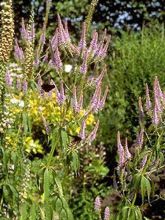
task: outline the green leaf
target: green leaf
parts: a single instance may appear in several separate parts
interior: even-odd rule
[[[141,181],[141,189],[142,201],[144,204],[144,199],[147,193],[148,201],[150,199],[151,189],[151,185],[149,180],[144,176],[142,176]]]
[[[44,173],[44,201],[48,201],[50,193],[50,172],[47,168]]]
[[[37,216],[37,214],[36,211],[37,213],[36,207],[37,206],[33,203],[30,209],[30,220],[36,220]]]

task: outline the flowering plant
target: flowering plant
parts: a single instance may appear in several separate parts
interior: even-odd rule
[[[12,2],[9,0],[4,0],[2,6],[2,32],[0,40],[1,92],[1,109],[0,113],[1,121],[0,136],[1,140],[0,151],[0,156],[3,162],[0,167],[1,171],[2,183],[0,186],[1,193],[1,217],[13,219],[29,219],[29,212],[31,219],[73,219],[72,213],[69,207],[68,202],[72,195],[71,187],[74,183],[74,178],[78,174],[80,167],[79,157],[82,150],[87,148],[92,144],[96,137],[97,130],[99,129],[99,121],[97,113],[103,109],[108,91],[108,87],[104,88],[102,83],[106,70],[104,62],[110,38],[105,32],[100,38],[95,30],[93,33],[92,38],[88,43],[87,33],[89,24],[92,15],[88,16],[87,22],[83,23],[81,36],[78,45],[72,42],[66,21],[62,21],[59,15],[57,16],[58,20],[58,25],[52,38],[48,40],[46,33],[47,20],[51,4],[51,2],[47,1],[45,20],[38,40],[35,31],[34,17],[33,12],[28,25],[22,20],[21,35],[21,39],[17,39],[13,40],[13,34],[14,30],[13,25]],[[14,50],[12,64],[10,61],[10,57],[12,50],[14,44]],[[66,66],[65,62],[66,57],[70,66]],[[104,175],[108,171],[104,170]],[[9,34],[5,35],[8,30]]]

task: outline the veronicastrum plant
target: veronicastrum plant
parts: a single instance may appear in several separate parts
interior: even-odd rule
[[[165,166],[164,164],[165,160],[164,155],[165,146],[164,139],[164,121],[165,99],[165,94],[161,88],[157,77],[155,77],[152,98],[147,84],[146,85],[146,95],[144,98],[144,106],[141,96],[139,99],[139,132],[133,145],[128,148],[128,144],[127,137],[123,142],[119,131],[117,135],[117,146],[118,158],[117,156],[118,165],[114,173],[114,188],[109,196],[113,196],[114,190],[118,196],[118,202],[113,206],[104,201],[101,203],[101,199],[98,195],[95,200],[95,210],[100,219],[115,219],[124,220],[128,219],[132,220],[141,219],[149,219],[145,215],[147,209],[152,208],[152,204],[159,199],[165,200],[164,189],[160,187],[163,181],[163,175]],[[102,214],[102,208],[105,207],[105,202],[107,206],[104,211]]]
[[[68,30],[68,26],[66,21],[62,21],[59,15],[57,15],[57,27],[52,38],[47,39],[46,29],[51,2],[47,1],[45,20],[41,31],[37,35],[35,32],[34,16],[32,12],[28,25],[22,20],[20,39],[14,39],[14,24],[11,0],[4,0],[1,4],[1,23],[0,50],[0,69],[1,73],[0,84],[1,97],[0,110],[1,123],[0,132],[1,143],[0,148],[0,156],[1,160],[0,169],[0,176],[1,180],[0,187],[0,213],[1,219],[73,219],[72,213],[69,207],[68,202],[72,196],[72,188],[76,176],[79,172],[79,152],[83,149],[88,149],[95,139],[99,124],[97,113],[103,109],[108,91],[108,87],[103,86],[102,82],[106,71],[104,60],[106,56],[110,38],[105,31],[102,36],[98,36],[97,30],[93,32],[91,41],[87,37],[88,28],[93,11],[95,1],[93,1],[87,21],[82,24],[82,33],[78,44],[73,43]]]

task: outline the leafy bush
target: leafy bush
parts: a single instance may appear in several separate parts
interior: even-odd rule
[[[155,75],[157,75],[164,88],[165,77],[164,72],[165,74],[165,52],[164,54],[165,47],[165,43],[164,26],[156,25],[152,24],[151,27],[144,27],[142,31],[138,33],[130,32],[122,32],[121,37],[115,38],[112,42],[111,51],[108,63],[108,75],[107,80],[110,85],[110,95],[107,102],[105,109],[101,114],[102,129],[101,133],[100,138],[105,144],[109,144],[110,149],[114,149],[113,148],[115,144],[115,139],[117,131],[120,130],[124,134],[132,137],[130,140],[134,137],[136,132],[136,128],[138,125],[138,98],[144,94],[145,83],[152,85]]]
[[[101,71],[104,65],[104,59],[107,52],[109,41],[109,36],[104,34],[101,38],[95,30],[90,41],[87,37],[88,26],[93,12],[91,10],[87,22],[83,24],[81,38],[78,44],[72,42],[68,30],[67,22],[63,22],[58,14],[58,24],[54,34],[49,40],[49,44],[46,44],[47,39],[46,30],[50,5],[50,1],[47,1],[46,14],[43,26],[37,37],[35,33],[33,10],[29,23],[25,24],[24,19],[22,22],[21,33],[21,38],[14,41],[13,37],[14,33],[14,24],[11,0],[6,0],[1,4],[2,10],[1,16],[2,30],[0,38],[0,99],[1,97],[0,110],[1,127],[0,134],[0,157],[2,162],[0,165],[0,176],[1,180],[0,189],[0,198],[1,202],[0,207],[0,219],[73,219],[73,215],[69,203],[73,195],[77,197],[79,192],[85,189],[92,183],[94,187],[100,179],[104,178],[108,171],[104,163],[104,149],[98,150],[103,156],[98,157],[97,149],[93,145],[99,125],[99,121],[97,114],[104,106],[108,90],[102,83],[104,77],[105,71]],[[80,161],[87,162],[86,164],[80,166]],[[91,75],[91,69],[94,69],[95,74]],[[92,148],[89,155],[88,154],[89,148]],[[66,59],[69,64],[65,65]],[[13,49],[14,42],[14,53],[12,53]],[[105,91],[101,90],[105,87]]]

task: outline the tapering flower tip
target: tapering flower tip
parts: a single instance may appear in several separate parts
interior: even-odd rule
[[[66,40],[66,41],[70,41],[70,35],[68,29],[68,23],[66,19],[64,22],[64,31],[66,32],[64,32]]]
[[[109,37],[111,36],[107,37],[107,40],[102,50],[101,56],[103,57],[101,58],[105,58],[107,54],[108,49],[110,42],[111,38]]]
[[[57,14],[58,22],[58,31],[59,43],[61,44],[65,44],[67,40],[66,37],[64,28],[62,23],[61,18],[59,14]]]
[[[144,129],[141,129],[139,133],[138,132],[137,141],[137,145],[141,148],[143,144],[144,138]]]
[[[58,46],[59,42],[59,36],[58,38],[59,33],[58,32],[58,28],[56,28],[55,32],[51,40],[51,42],[52,50],[55,51]]]
[[[80,41],[78,45],[79,49],[82,50],[86,48],[86,24],[87,23],[83,22],[82,27],[82,31]]]
[[[14,53],[14,56],[16,60],[20,61],[20,62],[24,60],[24,55],[23,51],[21,47],[19,47],[17,39],[15,39]]]
[[[149,89],[147,83],[146,85],[146,111],[149,111],[151,109],[152,105],[150,98]]]
[[[104,94],[99,104],[99,108],[101,111],[104,107],[105,103],[109,90],[108,85],[105,90]]]
[[[21,28],[20,30],[22,39],[24,40],[28,40],[28,33],[26,29],[24,19],[22,19]]]
[[[11,85],[12,87],[12,78],[10,73],[9,70],[7,70],[5,75],[5,79],[6,85],[10,87]]]
[[[82,66],[81,64],[80,69],[80,73],[85,74],[87,73],[87,67],[88,55],[88,51],[86,50],[84,54]]]
[[[81,126],[81,129],[79,135],[82,140],[85,140],[86,136],[85,132],[86,126],[86,122],[84,119]]]
[[[101,84],[97,86],[91,100],[90,105],[92,109],[96,110],[98,107],[99,102],[100,102],[101,88]]]
[[[84,95],[83,97],[83,91],[81,91],[78,104],[79,110],[80,111],[83,107],[83,99]]]
[[[89,50],[89,52],[95,52],[97,49],[98,33],[95,31],[94,31],[90,45]]]
[[[106,68],[103,68],[103,69],[100,74],[95,80],[95,83],[98,85],[102,83],[102,80],[106,72]]]
[[[54,66],[55,64],[55,68],[57,71],[61,70],[61,69],[63,65],[60,57],[60,53],[58,47],[57,47],[54,54],[53,61]]]
[[[119,159],[119,167],[122,168],[125,162],[125,154],[124,149],[121,143],[120,137],[120,133],[118,130],[117,137],[117,147]]]
[[[154,107],[152,121],[153,125],[157,126],[160,122],[159,112],[156,102]]]
[[[77,91],[75,85],[73,88],[73,92],[72,105],[75,112],[77,112],[78,108],[78,104],[77,95]]]
[[[100,212],[101,210],[101,199],[98,195],[95,199],[94,204],[94,208],[96,212]]]
[[[141,168],[145,168],[144,167],[147,161],[148,157],[148,155],[145,155],[141,163]]]
[[[156,75],[154,82],[154,100],[157,106],[159,114],[160,113],[161,113],[163,109],[164,105],[164,96],[160,86],[159,81]]]
[[[109,220],[110,218],[110,211],[109,207],[106,207],[104,211],[104,220]]]
[[[60,103],[63,104],[66,98],[65,95],[64,85],[62,81],[61,80],[60,87]]]
[[[99,120],[98,120],[93,130],[92,131],[89,135],[87,139],[89,143],[91,143],[95,140],[96,136],[99,126]]]
[[[24,93],[26,93],[28,89],[28,84],[26,79],[25,81],[24,79],[22,88]]]
[[[58,104],[61,105],[63,104],[66,98],[65,95],[63,83],[62,81],[60,84],[60,92],[58,89],[55,83],[54,84],[56,93],[57,99]]]
[[[142,100],[140,96],[138,101],[139,111],[139,117],[141,121],[144,117],[144,111],[142,103]]]
[[[132,157],[130,151],[129,153],[128,144],[127,137],[125,140],[125,159],[126,161],[130,159]]]

